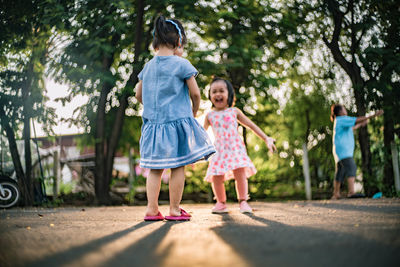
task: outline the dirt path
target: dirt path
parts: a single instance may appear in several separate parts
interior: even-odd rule
[[[146,222],[142,221],[145,206],[38,209],[13,209],[0,211],[0,266],[175,266],[366,266],[400,266],[400,199],[354,199],[356,200],[263,203],[253,201],[254,215],[244,215],[239,213],[236,204],[229,204],[230,212],[225,215],[214,215],[210,213],[211,204],[190,204],[182,206],[194,216],[190,222]],[[169,207],[161,206],[161,211],[165,216]]]

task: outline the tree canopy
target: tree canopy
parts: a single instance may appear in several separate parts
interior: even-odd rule
[[[30,119],[41,122],[50,134],[56,119],[53,109],[45,105],[46,95],[45,79],[50,78],[69,86],[69,96],[58,101],[66,105],[76,95],[88,95],[88,103],[78,108],[69,122],[83,128],[86,134],[85,143],[96,148],[96,195],[98,203],[110,204],[109,189],[112,178],[113,160],[117,149],[126,153],[133,148],[137,153],[140,134],[140,117],[141,107],[133,95],[138,72],[154,53],[151,48],[153,21],[160,14],[182,21],[188,36],[185,55],[199,71],[198,82],[205,97],[211,77],[220,76],[231,81],[236,92],[236,105],[269,135],[277,138],[278,154],[269,155],[265,146],[256,136],[242,129],[249,153],[259,171],[251,181],[250,192],[256,198],[302,196],[302,145],[306,144],[309,150],[313,191],[318,192],[330,190],[334,169],[332,153],[332,124],[329,120],[329,108],[332,103],[343,103],[353,115],[362,116],[375,109],[385,109],[384,118],[376,120],[367,127],[358,131],[356,161],[360,163],[364,186],[368,196],[381,189],[387,194],[394,194],[390,147],[392,143],[399,143],[400,122],[394,111],[399,110],[400,36],[399,10],[396,1],[361,0],[287,1],[267,0],[202,1],[190,0],[151,1],[73,0],[43,0],[19,1],[1,1],[4,8],[0,11],[0,94],[2,131],[7,135],[11,147],[15,138],[30,139]],[[195,192],[193,184],[204,190],[205,165],[199,164],[188,179],[189,189]],[[16,153],[12,158],[20,176],[29,178],[29,168],[24,171]],[[25,166],[29,166],[30,149],[26,146]]]

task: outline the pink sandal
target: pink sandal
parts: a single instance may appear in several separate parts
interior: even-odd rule
[[[147,214],[144,218],[144,221],[161,221],[165,219],[163,215],[159,212],[158,213],[158,214],[154,216],[148,216]]]
[[[186,212],[186,211],[181,208],[180,207],[181,215],[179,216],[165,216],[165,219],[171,221],[186,221],[190,220],[191,216],[191,215]]]

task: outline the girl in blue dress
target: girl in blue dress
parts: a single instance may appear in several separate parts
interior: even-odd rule
[[[146,184],[146,190],[148,203],[144,220],[160,220],[164,219],[158,208],[158,200],[163,169],[171,168],[171,175],[169,183],[169,190],[170,204],[169,215],[164,218],[168,220],[190,220],[190,215],[179,207],[182,196],[185,181],[184,166],[209,157],[215,150],[205,130],[194,118],[198,110],[201,96],[195,78],[198,73],[188,60],[181,57],[186,40],[186,35],[181,23],[177,20],[173,19],[166,20],[162,15],[155,20],[153,33],[154,37],[152,45],[157,53],[144,67],[138,76],[139,81],[136,87],[136,97],[143,105],[143,122],[140,143],[140,167],[150,169]]]

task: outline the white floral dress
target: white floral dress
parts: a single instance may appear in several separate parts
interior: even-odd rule
[[[214,145],[217,151],[215,155],[210,159],[206,177],[205,180],[212,183],[212,176],[217,175],[224,175],[225,180],[234,178],[233,174],[233,170],[240,168],[245,168],[245,172],[247,178],[255,174],[257,171],[247,154],[246,148],[242,139],[238,132],[238,127],[237,116],[235,108],[228,108],[222,111],[212,111],[208,113],[207,118],[212,128],[215,138]]]

